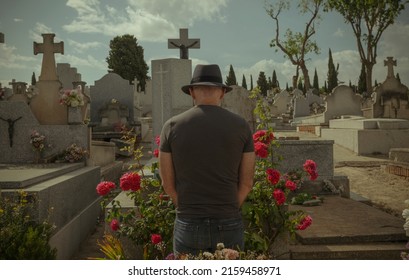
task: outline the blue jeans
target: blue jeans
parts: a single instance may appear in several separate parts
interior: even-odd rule
[[[173,247],[175,255],[184,254],[188,254],[197,255],[201,252],[215,252],[218,243],[223,243],[225,247],[237,250],[243,250],[244,246],[244,228],[242,218],[215,219],[203,218],[181,218],[177,217],[175,221]]]

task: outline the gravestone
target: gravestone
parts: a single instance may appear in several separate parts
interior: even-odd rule
[[[273,116],[281,116],[284,114],[288,113],[290,109],[292,98],[288,91],[284,90],[282,90],[282,91],[275,95],[273,100],[272,111]]]
[[[73,88],[73,82],[81,82],[81,74],[77,72],[76,68],[71,67],[69,63],[57,63],[57,75],[62,85],[63,90],[64,89],[69,89]]]
[[[335,88],[332,93],[329,94],[326,99],[326,111],[324,112],[326,123],[331,119],[338,118],[344,115],[349,115],[362,116],[362,109],[361,111],[363,101],[361,95],[355,93],[351,87],[343,85],[340,85]]]
[[[252,129],[255,129],[256,125],[256,121],[253,112],[255,108],[255,101],[249,98],[250,94],[248,90],[240,86],[232,85],[232,90],[224,95],[221,106],[226,109],[238,115],[239,115],[245,119]]]
[[[90,93],[92,101],[91,104],[91,122],[97,126],[107,127],[108,130],[112,130],[115,125],[126,125],[133,124],[134,108],[134,87],[128,82],[130,81],[124,79],[116,73],[108,73],[99,80],[95,81],[94,85],[90,87]]]
[[[387,60],[384,61],[384,65],[388,67],[386,80],[374,89],[375,91],[372,96],[372,99],[368,107],[364,108],[365,116],[371,118],[382,118],[409,119],[409,97],[408,87],[402,84],[394,75],[393,66],[397,66],[397,62],[391,57],[387,57]]]
[[[55,34],[42,34],[43,39],[43,43],[38,43],[34,42],[33,46],[35,55],[42,53],[43,55],[41,73],[39,77],[39,81],[35,84],[39,91],[39,94],[34,97],[30,103],[33,113],[40,123],[41,124],[62,125],[67,124],[67,107],[59,104],[61,83],[58,78],[56,68],[54,53],[59,53],[64,54],[64,47],[63,42],[58,43],[54,43]]]
[[[193,106],[192,98],[188,95],[182,92],[181,87],[190,83],[192,72],[192,62],[188,59],[180,59],[168,58],[170,59],[152,60],[152,76],[152,109],[153,131],[153,136],[159,135],[161,131],[163,124],[170,118],[185,111]]]

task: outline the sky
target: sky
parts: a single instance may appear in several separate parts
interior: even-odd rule
[[[237,81],[240,86],[244,74],[248,86],[252,75],[254,86],[261,70],[271,78],[274,70],[282,88],[287,83],[291,86],[291,78],[295,73],[296,68],[282,53],[270,47],[271,40],[275,35],[275,23],[265,11],[265,0],[122,0],[0,0],[0,31],[5,35],[5,43],[0,45],[0,84],[9,87],[12,79],[30,84],[33,71],[38,79],[41,69],[42,54],[33,55],[33,42],[43,43],[41,33],[56,33],[54,42],[64,41],[64,55],[55,53],[56,63],[67,63],[76,68],[88,86],[93,85],[108,72],[106,58],[109,52],[109,42],[116,36],[130,34],[135,36],[139,45],[144,48],[144,58],[151,70],[151,60],[179,57],[179,49],[167,49],[167,39],[172,38],[179,38],[179,28],[188,28],[189,38],[200,38],[200,49],[189,49],[189,56],[193,65],[214,63],[219,64],[225,81],[231,64],[235,72]],[[355,37],[350,25],[336,12],[322,13],[314,38],[320,48],[320,55],[309,54],[307,63],[311,82],[316,68],[320,86],[323,86],[328,70],[328,53],[330,48],[335,65],[339,64],[339,80],[347,83],[357,84],[361,66]],[[409,86],[409,4],[393,24],[383,34],[378,46],[377,63],[374,68],[373,81],[381,82],[385,80],[387,72],[384,61],[389,55],[398,61],[394,71],[399,74],[402,83]],[[281,35],[288,28],[294,31],[303,32],[306,20],[298,11],[294,0],[290,9],[280,16]],[[268,4],[275,0],[267,0]]]

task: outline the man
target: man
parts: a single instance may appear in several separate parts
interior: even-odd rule
[[[190,85],[182,86],[182,91],[191,95],[195,106],[183,113],[171,118],[165,123],[161,133],[159,160],[160,173],[164,190],[171,198],[176,207],[177,213],[174,229],[174,252],[177,256],[181,254],[197,254],[205,251],[214,252],[218,243],[224,243],[226,248],[243,249],[244,245],[244,229],[240,211],[240,207],[251,190],[253,182],[255,158],[254,147],[251,130],[247,122],[243,118],[220,107],[223,97],[231,88],[223,84],[221,73],[218,65],[196,65]]]

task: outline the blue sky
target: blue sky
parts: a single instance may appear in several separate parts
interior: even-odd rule
[[[150,68],[151,60],[175,57],[179,57],[179,50],[167,49],[167,39],[179,37],[179,28],[188,28],[190,38],[201,38],[201,48],[189,50],[189,55],[194,65],[201,63],[219,63],[225,78],[229,68],[232,63],[239,85],[244,74],[249,86],[251,73],[255,85],[260,71],[271,77],[274,69],[282,86],[290,82],[296,68],[284,57],[282,52],[276,52],[269,44],[274,35],[275,25],[264,9],[265,0],[120,0],[116,1],[102,0],[2,0],[0,11],[0,30],[5,36],[5,43],[0,45],[0,81],[4,87],[13,79],[30,83],[33,71],[39,77],[42,55],[33,55],[33,42],[42,42],[41,33],[56,33],[55,42],[64,41],[65,55],[56,54],[56,62],[69,63],[81,73],[83,81],[90,85],[107,73],[107,65],[105,61],[109,51],[109,41],[118,35],[131,34],[137,38],[140,45],[144,48],[145,60]],[[322,13],[322,19],[318,27],[315,38],[321,50],[321,55],[310,54],[308,64],[311,80],[316,67],[321,87],[324,83],[328,69],[328,50],[331,48],[335,64],[340,63],[339,76],[340,81],[356,83],[359,75],[361,66],[354,36],[350,25],[346,24],[341,16],[335,13]],[[393,25],[383,35],[378,48],[378,55],[373,77],[380,83],[386,79],[386,68],[383,63],[387,56],[393,56],[397,61],[394,74],[399,73],[402,82],[409,87],[409,59],[407,46],[409,46],[409,12],[408,7]],[[293,0],[291,10],[283,13],[280,22],[283,34],[286,28],[302,32],[306,21],[297,11]]]

